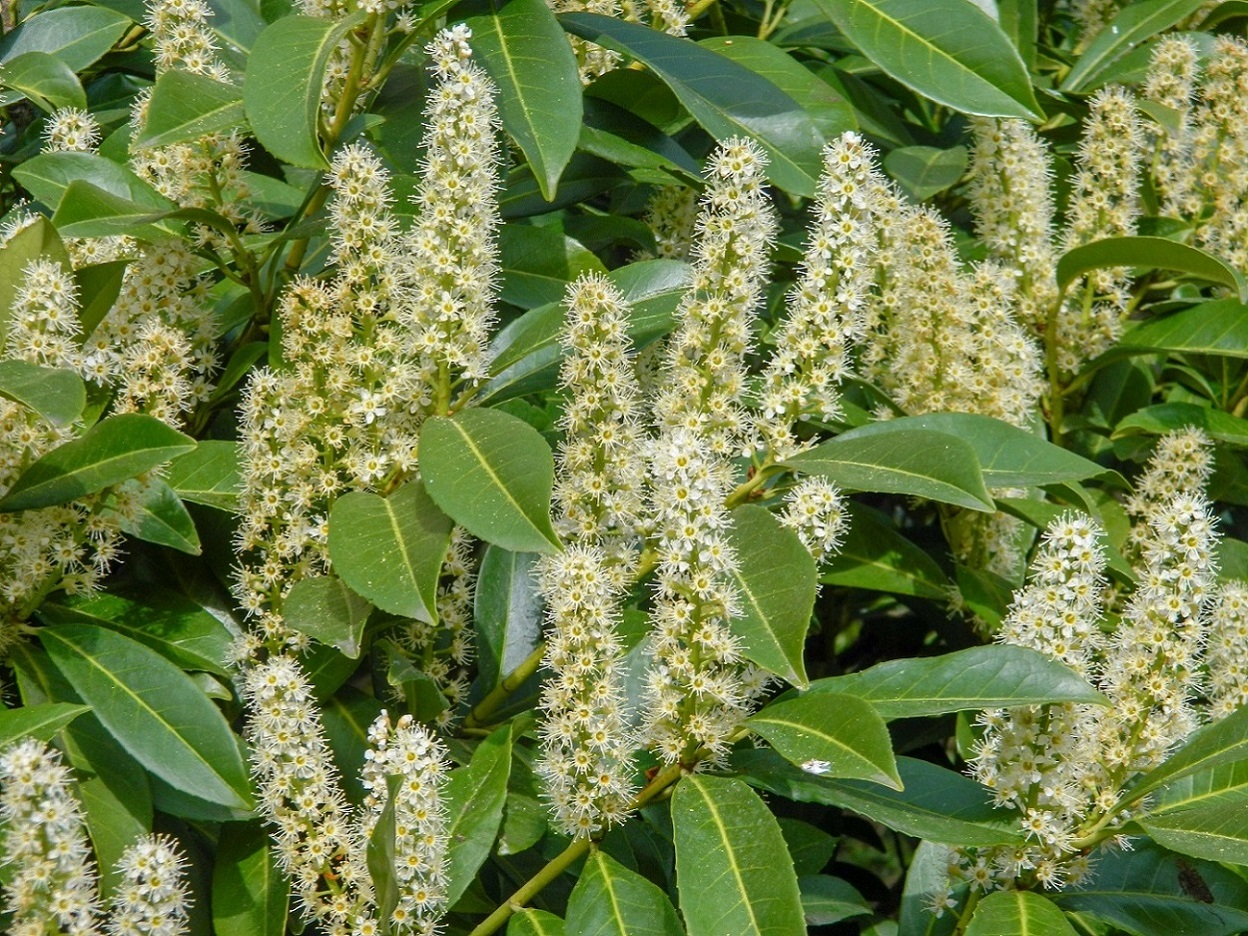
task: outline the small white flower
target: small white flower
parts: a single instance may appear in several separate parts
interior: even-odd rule
[[[810,759],[802,763],[801,768],[804,771],[819,776],[825,775],[831,772],[832,767],[831,763],[825,760],[817,759]]]

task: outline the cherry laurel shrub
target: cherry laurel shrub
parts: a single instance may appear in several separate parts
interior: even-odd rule
[[[374,0],[105,0],[5,5],[0,29],[0,930],[17,934],[446,934],[1144,936],[1248,932],[1248,467],[1248,19],[1239,3],[911,0],[379,3]]]

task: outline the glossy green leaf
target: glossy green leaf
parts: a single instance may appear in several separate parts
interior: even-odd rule
[[[935,413],[921,416],[906,417],[869,424],[847,432],[837,438],[846,440],[913,430],[934,431],[957,437],[972,449],[980,466],[984,483],[990,488],[1027,487],[1115,475],[1103,466],[1059,447],[1038,436],[998,419],[971,413]]]
[[[1149,321],[1127,333],[1120,343],[1121,347],[1140,353],[1146,351],[1169,351],[1206,354],[1239,358],[1248,357],[1248,306],[1232,299],[1223,299],[1201,304],[1159,319]]]
[[[812,802],[845,808],[908,835],[941,843],[980,846],[1015,844],[1023,841],[1016,817],[993,806],[990,794],[983,786],[955,771],[908,757],[897,757],[897,770],[905,789],[899,792],[869,781],[826,778],[792,765],[774,751],[744,750],[733,753],[733,767],[751,784],[797,802]]]
[[[210,672],[222,677],[230,676],[224,665],[234,635],[219,619],[194,600],[179,592],[155,586],[148,585],[141,588],[125,589],[116,587],[106,592],[80,597],[66,597],[42,603],[37,614],[44,623],[53,626],[72,623],[89,624],[114,630],[151,648],[182,669]]]
[[[589,856],[569,899],[566,917],[566,933],[570,936],[681,936],[684,931],[668,897],[658,886],[622,865],[602,851],[598,849]]]
[[[1097,87],[1104,82],[1112,66],[1139,44],[1157,35],[1203,7],[1202,0],[1144,0],[1124,5],[1100,31],[1077,59],[1061,84],[1061,91],[1080,92]]]
[[[153,417],[141,414],[121,414],[99,422],[78,439],[63,444],[41,457],[22,474],[0,502],[0,511],[24,510],[64,503],[87,494],[94,493],[145,472],[193,449],[196,442]]]
[[[60,263],[65,270],[72,269],[72,264],[60,237],[55,228],[46,218],[39,217],[10,238],[0,251],[0,342],[4,341],[8,333],[8,325],[17,292],[24,284],[26,267],[34,260],[41,257]]]
[[[558,340],[566,312],[561,303],[552,303],[529,311],[500,330],[493,343],[492,375],[481,391],[481,401],[497,401],[555,386],[562,353]],[[672,329],[674,313],[689,286],[689,265],[673,260],[651,260],[635,263],[612,271],[607,275],[623,293],[631,308],[628,332],[636,347],[641,348]]]
[[[42,110],[49,113],[61,107],[86,108],[86,95],[75,72],[60,59],[45,52],[29,51],[8,60],[0,68],[0,106],[8,106],[26,98]]]
[[[452,522],[433,502],[420,481],[407,482],[388,497],[365,492],[351,492],[336,499],[329,518],[329,551],[336,573],[354,591],[384,611],[433,623],[436,619],[436,589],[451,534]]]
[[[525,908],[516,913],[511,919],[506,932],[508,936],[565,936],[566,932],[565,924],[562,919],[547,911]]]
[[[1076,932],[1059,908],[1040,894],[1027,891],[1010,890],[993,892],[979,901],[966,932],[966,936],[1076,936]]]
[[[534,587],[537,555],[533,553],[516,553],[490,545],[481,559],[474,595],[473,615],[478,638],[478,681],[482,694],[493,689],[531,655],[541,641],[543,624],[543,607],[541,597]],[[527,694],[531,702],[532,692],[518,694],[522,700]]]
[[[76,791],[83,806],[92,846],[102,870],[101,890],[108,894],[120,881],[121,875],[115,864],[136,837],[150,831],[153,818],[153,800],[147,773],[113,738],[92,712],[86,712],[62,728],[57,741],[76,773]],[[39,647],[29,643],[18,643],[9,656],[24,703],[34,705],[55,701],[77,704],[84,701]]]
[[[0,62],[6,62],[27,52],[36,51],[55,56],[73,72],[84,71],[110,50],[132,24],[130,17],[101,6],[73,6],[43,10],[23,21],[0,41]]]
[[[1239,447],[1248,447],[1248,420],[1214,408],[1190,403],[1176,402],[1159,404],[1140,409],[1118,422],[1114,428],[1112,438],[1121,438],[1137,434],[1160,435],[1173,431],[1190,427],[1201,429],[1212,438]]]
[[[898,790],[903,786],[897,770],[887,726],[870,704],[849,695],[817,693],[771,704],[745,722],[751,729],[763,737],[788,761],[815,775],[867,780]]]
[[[798,877],[820,874],[838,849],[839,839],[807,822],[787,817],[779,817],[778,820]]]
[[[79,340],[86,342],[112,308],[120,292],[129,261],[119,260],[80,267],[74,271],[79,300],[78,319],[81,329]]]
[[[1056,270],[1058,288],[1064,290],[1078,277],[1094,269],[1120,267],[1165,269],[1187,274],[1230,289],[1237,294],[1242,302],[1248,302],[1248,286],[1240,273],[1222,260],[1195,247],[1164,238],[1148,236],[1130,236],[1099,240],[1070,250],[1060,257]]]
[[[230,807],[250,808],[251,800],[249,776],[233,734],[219,710],[183,672],[155,651],[114,631],[90,625],[70,624],[40,629],[39,637],[53,662],[116,740],[149,771],[189,794]]]
[[[755,505],[744,505],[733,510],[729,540],[741,561],[732,575],[741,597],[741,612],[729,621],[730,630],[741,640],[743,653],[749,660],[801,688],[807,685],[803,654],[817,590],[817,578],[814,560],[793,531],[783,526],[769,511]]]
[[[301,579],[292,586],[283,603],[283,614],[286,624],[294,630],[334,647],[350,658],[356,659],[360,656],[362,635],[371,607],[368,601],[357,595],[335,575],[323,575]]]
[[[59,231],[66,237],[99,237],[119,235],[129,235],[148,240],[165,238],[178,231],[177,224],[163,219],[176,213],[173,209],[157,208],[108,191],[82,179],[75,179],[66,186],[52,220]]]
[[[1127,802],[1136,802],[1145,795],[1184,777],[1248,758],[1248,707],[1244,707],[1222,720],[1205,726],[1190,735],[1187,740],[1160,765],[1142,776],[1127,792]]]
[[[175,459],[170,465],[165,475],[165,481],[182,500],[229,511],[238,510],[241,483],[239,447],[234,443],[220,440],[203,440],[190,452]]]
[[[1152,839],[1170,850],[1208,860],[1248,866],[1248,797],[1235,802],[1221,802],[1146,816],[1139,820],[1140,825]]]
[[[924,201],[950,188],[959,182],[967,169],[968,155],[965,147],[960,146],[944,149],[925,146],[913,146],[894,149],[884,158],[884,167],[893,178],[918,200]]]
[[[945,433],[914,427],[874,433],[850,432],[787,460],[786,465],[805,474],[819,475],[848,490],[896,493],[922,497],[979,511],[992,511],[991,500],[974,450],[967,441]]]
[[[90,711],[89,707],[65,702],[51,702],[10,709],[0,709],[0,750],[7,747],[9,743],[26,737],[32,737],[45,742],[49,741],[64,727],[84,713]]]
[[[243,97],[246,116],[257,139],[274,157],[296,166],[323,170],[328,164],[322,150],[318,131],[324,75],[331,53],[347,35],[364,21],[365,14],[361,11],[341,19],[323,19],[297,15],[282,17],[264,29],[255,42],[248,60],[243,85]]]
[[[1131,850],[1106,850],[1097,857],[1096,874],[1083,883],[1050,894],[1050,899],[1064,910],[1088,914],[1136,936],[1157,936],[1161,934],[1199,934],[1203,936],[1236,936],[1248,931],[1248,883],[1231,871],[1211,862],[1174,855],[1146,841],[1136,842]]]
[[[777,186],[795,195],[813,196],[820,169],[821,137],[810,117],[795,100],[770,81],[731,60],[692,43],[634,23],[590,13],[572,13],[559,17],[567,31],[630,57],[649,67],[672,91],[697,122],[720,142],[738,134],[754,138],[770,157],[768,176]]]
[[[1228,809],[1237,808],[1243,803],[1248,803],[1248,760],[1239,760],[1193,773],[1163,787],[1149,802],[1143,812],[1144,816],[1159,816],[1175,811],[1220,806]]]
[[[366,694],[350,685],[345,685],[323,701],[322,721],[345,792],[349,800],[355,804],[361,803],[365,795],[360,776],[370,746],[367,735],[368,729],[380,714],[384,706],[374,696]]]
[[[243,127],[246,121],[241,88],[181,69],[170,69],[158,77],[148,104],[146,122],[131,146],[140,150],[198,139],[206,134],[231,131]]]
[[[606,273],[605,268],[595,255],[575,240],[552,228],[518,224],[506,224],[501,230],[499,244],[502,273],[501,297],[504,301],[525,309],[562,301],[568,283],[587,272]],[[561,41],[566,42],[566,38],[560,33]]]
[[[790,936],[805,931],[797,881],[777,821],[757,794],[738,779],[693,774],[680,781],[672,798],[671,813],[676,851],[677,892],[689,936]]]
[[[827,875],[816,874],[799,877],[802,907],[806,922],[810,926],[827,926],[852,917],[867,915],[873,912],[871,906],[855,888],[846,881]]]
[[[552,201],[562,173],[576,147],[582,118],[581,87],[576,59],[549,5],[542,0],[487,0],[488,11],[465,19],[472,30],[474,57],[490,76],[498,90],[497,103],[502,124],[524,154],[545,197]]]
[[[420,467],[429,496],[448,515],[474,535],[486,541],[514,551],[551,552],[560,543],[549,518],[554,474],[553,456],[549,446],[537,430],[519,418],[495,409],[469,408],[451,418],[431,417],[422,424],[420,440]]]
[[[810,685],[810,694],[826,692],[853,695],[870,703],[878,715],[886,719],[926,716],[961,711],[1056,703],[1108,704],[1105,698],[1070,668],[1033,649],[996,643],[926,658],[891,660],[850,675],[817,680]]]
[[[940,601],[948,600],[950,583],[947,576],[929,554],[900,533],[892,521],[881,512],[850,500],[847,506],[849,515],[849,527],[838,549],[825,563],[820,572],[819,582],[836,586],[867,589]]]
[[[199,555],[202,548],[194,522],[179,497],[162,479],[149,479],[132,499],[132,511],[123,514],[108,507],[105,512],[114,519],[120,529],[130,536],[148,542],[169,547],[191,555]]]
[[[445,801],[450,819],[447,830],[449,845],[447,905],[452,907],[476,876],[478,870],[492,849],[501,825],[512,756],[512,725],[507,725],[496,730],[477,747],[469,765],[452,771],[445,787]]]
[[[14,175],[33,196],[52,208],[59,206],[71,184],[75,182],[86,183],[94,188],[134,205],[134,212],[146,215],[172,209],[173,203],[159,194],[151,185],[140,178],[126,166],[92,153],[70,152],[43,153],[24,162],[14,170]]]
[[[375,821],[366,849],[367,866],[372,883],[378,916],[384,920],[390,918],[398,902],[399,892],[397,876],[398,864],[396,858],[396,826],[395,809],[397,792],[404,778],[397,774],[390,774],[384,779],[387,790],[383,806]]]
[[[81,415],[86,404],[86,390],[83,380],[73,371],[39,366],[20,359],[0,360],[0,396],[21,403],[55,425],[61,426],[72,422]]]
[[[1042,114],[1031,87],[1028,73],[1016,49],[994,20],[976,6],[963,0],[815,0],[815,4],[866,56],[890,76],[928,98],[968,114],[1038,119]]]
[[[793,57],[772,43],[752,36],[734,35],[730,37],[714,36],[700,41],[699,45],[734,61],[768,80],[804,108],[825,141],[834,140],[847,131],[856,130],[858,126],[853,107],[828,84],[820,79]]]
[[[212,922],[216,936],[282,936],[286,931],[290,884],[277,866],[276,848],[266,829],[259,823],[231,823],[222,825],[212,880],[211,897]]]

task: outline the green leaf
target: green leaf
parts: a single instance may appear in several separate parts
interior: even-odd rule
[[[162,479],[149,479],[133,498],[133,512],[124,514],[108,506],[105,511],[125,533],[143,541],[166,546],[191,555],[200,555],[201,545],[194,522],[179,497]]]
[[[80,340],[85,342],[112,308],[120,292],[129,261],[119,260],[85,266],[74,271],[79,300],[78,320],[81,327]]]
[[[383,808],[378,816],[367,844],[366,854],[367,866],[372,883],[377,907],[377,915],[383,920],[389,920],[396,906],[399,898],[397,877],[395,803],[398,790],[404,778],[398,775],[391,774],[386,777],[387,794]]]
[[[346,684],[322,702],[322,720],[331,748],[335,764],[338,768],[345,794],[353,804],[360,804],[366,795],[359,776],[370,747],[367,735],[368,729],[384,709],[378,699]]]
[[[325,644],[333,646],[352,659],[359,659],[364,628],[372,606],[356,594],[334,575],[306,577],[293,585],[283,604],[283,616],[288,626]]]
[[[558,338],[566,315],[562,303],[552,303],[531,310],[511,322],[498,333],[493,342],[492,376],[482,389],[479,402],[502,400],[555,386],[562,353]],[[688,264],[671,260],[652,260],[635,263],[612,271],[607,275],[623,293],[631,308],[628,332],[636,347],[641,348],[671,330],[674,323],[674,313],[690,284]]]
[[[300,15],[284,16],[264,29],[255,42],[248,60],[243,85],[243,97],[246,116],[257,139],[272,155],[283,161],[302,168],[325,169],[328,164],[322,151],[318,130],[322,92],[326,68],[332,52],[347,35],[364,21],[365,13],[361,11],[341,19],[320,19]]]
[[[1241,797],[1239,801],[1230,803],[1224,801],[1188,809],[1173,810],[1140,818],[1139,824],[1151,838],[1163,846],[1179,853],[1209,860],[1242,865],[1248,864],[1248,798]]]
[[[1027,71],[1015,48],[999,26],[978,7],[963,0],[815,0],[815,7],[825,14],[863,54],[894,79],[932,100],[968,114],[1035,119],[1042,117]]]
[[[72,270],[72,264],[59,235],[54,226],[45,218],[40,216],[12,237],[0,250],[0,343],[4,342],[8,333],[8,325],[16,295],[25,280],[25,270],[32,261],[40,257],[60,263],[65,270]]]
[[[178,232],[177,226],[171,222],[157,223],[177,213],[172,207],[159,209],[107,191],[81,179],[76,179],[67,185],[52,219],[53,223],[64,236],[82,238],[127,235],[150,240],[163,239]]]
[[[1036,435],[992,417],[966,413],[934,413],[921,416],[906,417],[869,424],[845,433],[837,440],[861,439],[868,436],[915,430],[933,431],[956,437],[972,448],[981,469],[984,483],[990,488],[1028,487],[1107,476],[1113,478],[1115,474],[1100,465],[1055,445]]]
[[[971,846],[1013,845],[1023,841],[1016,816],[994,808],[988,790],[958,772],[907,757],[897,757],[897,770],[905,789],[899,792],[869,781],[825,778],[793,766],[774,751],[740,750],[733,754],[733,765],[750,784],[798,802],[813,802],[848,809],[907,835],[942,843]]]
[[[1116,439],[1138,434],[1160,435],[1173,431],[1190,427],[1199,428],[1212,438],[1239,447],[1248,447],[1248,421],[1212,407],[1182,402],[1157,404],[1140,409],[1117,423],[1111,438]]]
[[[786,817],[779,817],[779,823],[790,855],[793,860],[795,870],[799,877],[819,874],[824,869],[835,853],[839,843],[838,839],[807,822]]]
[[[42,153],[14,168],[14,175],[33,196],[47,205],[54,208],[60,205],[73,182],[83,183],[135,206],[134,211],[146,215],[171,209],[176,207],[127,167],[95,154],[75,152]]]
[[[1163,351],[1206,354],[1239,358],[1248,358],[1248,307],[1233,298],[1204,303],[1159,319],[1149,321],[1127,333],[1118,346],[1128,353]],[[1116,347],[1110,354],[1118,352]]]
[[[1248,883],[1232,872],[1214,863],[1176,856],[1146,841],[1136,843],[1132,850],[1107,850],[1098,857],[1096,874],[1083,883],[1052,894],[1050,899],[1064,910],[1088,914],[1136,936],[1157,936],[1161,934],[1199,934],[1203,936],[1237,936],[1248,931]]]
[[[474,595],[473,615],[478,637],[478,682],[483,692],[491,691],[532,654],[542,640],[543,608],[541,597],[534,587],[536,554],[512,552],[490,545],[481,560]],[[525,696],[519,691],[511,694],[512,704]]]
[[[506,302],[524,309],[561,302],[569,282],[586,272],[607,272],[599,259],[579,242],[552,228],[512,223],[502,226],[499,242],[502,277],[501,298]],[[566,44],[566,38],[560,33],[561,41]]]
[[[851,695],[818,693],[772,703],[745,722],[750,729],[768,740],[774,749],[790,762],[815,775],[867,780],[900,790],[903,783],[898,775],[887,726],[869,704]]]
[[[1009,645],[999,644],[971,648],[934,657],[892,660],[849,675],[817,680],[810,685],[810,694],[826,692],[852,695],[869,702],[880,717],[887,719],[928,716],[951,712],[1054,703],[1108,704],[1106,699],[1070,668],[1033,649]]]
[[[65,624],[89,624],[114,630],[149,647],[183,669],[206,671],[228,679],[229,673],[223,666],[234,636],[213,614],[184,594],[148,584],[141,589],[113,588],[106,592],[83,597],[67,597],[41,604],[37,613],[41,621],[50,626]]]
[[[179,69],[171,69],[158,77],[148,104],[146,121],[132,146],[140,150],[194,140],[211,133],[231,131],[242,127],[246,121],[242,89],[208,77]]]
[[[968,160],[966,148],[961,146],[944,149],[925,146],[911,146],[892,150],[884,159],[884,166],[888,173],[919,201],[925,201],[955,185],[965,173]]]
[[[86,390],[83,380],[73,371],[43,367],[18,359],[0,361],[0,396],[21,403],[54,425],[60,426],[69,424],[81,415],[86,405]]]
[[[239,491],[241,486],[239,449],[235,443],[219,440],[202,440],[194,450],[172,461],[165,475],[165,481],[182,500],[228,511],[237,511],[239,503]]]
[[[116,740],[152,773],[185,792],[213,803],[246,809],[251,807],[249,775],[233,734],[220,711],[184,673],[158,653],[118,633],[90,625],[73,624],[42,628],[38,634],[50,657]]]
[[[553,914],[546,911],[525,908],[516,913],[510,920],[507,930],[507,936],[565,936],[566,931],[564,921]]]
[[[1076,936],[1076,932],[1056,905],[1041,895],[1026,891],[1011,890],[992,893],[983,898],[976,907],[965,936]]]
[[[86,108],[86,95],[74,71],[60,59],[45,52],[29,51],[8,60],[0,68],[0,88],[6,89],[0,95],[0,106],[8,106],[26,98],[48,113],[62,107]]]
[[[1150,802],[1144,812],[1144,816],[1160,816],[1174,811],[1217,806],[1233,808],[1248,800],[1248,760],[1238,760],[1189,775],[1163,787]]]
[[[74,6],[44,10],[26,19],[0,40],[0,61],[6,62],[27,52],[35,51],[53,55],[74,72],[84,71],[110,50],[132,24],[130,17],[104,7],[94,6]]]
[[[793,57],[768,41],[750,36],[734,35],[730,37],[715,36],[699,41],[699,45],[740,64],[752,72],[765,78],[802,106],[825,141],[836,139],[844,132],[858,129],[857,120],[852,106],[828,84],[820,79]]]
[[[478,746],[469,765],[452,771],[446,785],[444,799],[450,819],[447,830],[449,843],[447,906],[453,906],[475,878],[478,870],[492,849],[501,825],[512,756],[512,726],[508,724],[496,730]]]
[[[647,66],[669,87],[691,115],[708,133],[721,142],[737,134],[754,138],[769,155],[768,177],[779,187],[795,195],[813,197],[820,168],[821,137],[811,118],[795,100],[767,79],[721,55],[684,40],[641,25],[590,13],[573,13],[559,17],[567,31],[633,58]]]
[[[856,888],[845,881],[828,875],[815,874],[799,877],[802,907],[806,922],[810,926],[827,926],[851,917],[871,914],[873,910]]]
[[[0,501],[0,512],[31,509],[64,503],[132,478],[193,449],[196,442],[153,417],[141,414],[122,414],[102,420],[77,439],[63,444],[41,457],[22,474]]]
[[[337,574],[352,590],[386,612],[431,623],[436,621],[436,589],[442,566],[447,552],[452,526],[451,520],[436,506],[420,481],[407,482],[388,497],[365,492],[352,492],[338,498],[330,511],[328,543],[331,561]]]
[[[742,651],[749,660],[803,689],[808,682],[804,666],[803,653],[817,589],[816,567],[813,559],[796,534],[784,526],[766,509],[753,505],[744,505],[733,510],[729,540],[741,561],[732,575],[741,596],[741,613],[729,621],[730,630],[742,641]]]
[[[576,148],[582,117],[582,96],[577,61],[549,5],[542,0],[487,0],[489,12],[465,19],[472,31],[474,56],[498,87],[498,109],[504,127],[525,155],[546,201],[553,201],[561,174]]]
[[[768,936],[788,936],[805,931],[798,884],[777,821],[756,793],[738,779],[693,774],[680,781],[672,798],[671,813],[676,851],[677,889],[689,936]]]
[[[62,702],[50,702],[11,709],[0,710],[0,749],[7,747],[9,743],[27,737],[32,737],[47,743],[63,728],[79,716],[89,711],[90,707]]]
[[[789,459],[786,465],[803,473],[823,476],[842,488],[850,490],[906,494],[986,512],[994,510],[974,450],[968,442],[948,434],[921,428],[893,428],[866,434],[859,430],[845,434]],[[892,421],[875,425],[894,426]]]
[[[878,511],[851,500],[847,505],[849,516],[849,528],[839,548],[826,562],[820,574],[820,582],[842,587],[860,588],[941,601],[947,600],[951,583],[943,571],[927,552],[897,531],[891,519]]]
[[[420,468],[430,497],[450,517],[480,539],[514,551],[552,552],[560,543],[549,518],[554,474],[553,458],[549,445],[537,430],[519,418],[495,409],[469,408],[451,418],[431,417],[422,424],[420,439]]]
[[[566,933],[570,936],[678,936],[684,932],[673,906],[664,892],[650,881],[620,864],[601,850],[595,850],[588,858],[568,902],[566,918]]]
[[[1238,295],[1241,302],[1248,302],[1248,286],[1240,273],[1222,260],[1197,248],[1161,237],[1143,236],[1129,236],[1099,240],[1067,251],[1058,261],[1056,272],[1059,289],[1064,290],[1078,277],[1094,269],[1118,267],[1166,269],[1188,274],[1230,289]]]
[[[1187,741],[1175,751],[1160,765],[1144,775],[1126,791],[1125,803],[1136,802],[1147,794],[1163,786],[1167,786],[1184,777],[1237,761],[1248,759],[1248,707],[1244,707],[1222,720],[1202,727],[1188,737]]]
[[[1075,62],[1061,85],[1061,91],[1079,92],[1095,88],[1104,82],[1111,67],[1139,44],[1157,35],[1203,7],[1202,0],[1145,0],[1131,3],[1119,9],[1113,19],[1103,27]]]
[[[259,822],[245,823],[230,822],[222,825],[213,873],[211,892],[212,922],[216,936],[284,936],[286,929],[290,886],[277,864],[276,848],[265,828]]]
[[[76,791],[82,802],[94,852],[102,870],[101,889],[106,895],[121,881],[116,862],[136,837],[152,830],[153,800],[147,772],[117,743],[93,713],[88,712],[76,718],[61,730],[57,743],[64,751],[77,776]],[[23,701],[28,705],[52,701],[79,703],[83,701],[43,651],[33,644],[19,643],[12,649],[9,660],[17,677]]]

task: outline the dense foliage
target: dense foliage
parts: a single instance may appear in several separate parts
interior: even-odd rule
[[[429,0],[105,0],[4,4],[0,84],[0,929],[19,934],[761,934],[1212,936],[1248,932],[1248,536],[1237,538],[1248,500],[1248,5],[1191,0],[765,0]]]

